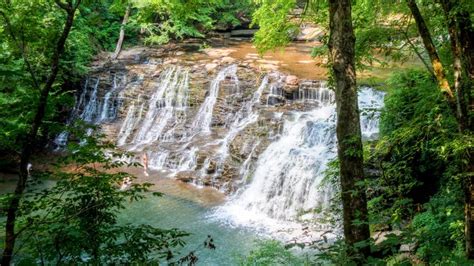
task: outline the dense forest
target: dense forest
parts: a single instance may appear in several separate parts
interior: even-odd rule
[[[148,265],[474,265],[474,100],[474,1],[462,0],[69,0],[0,0],[0,167],[1,265]]]

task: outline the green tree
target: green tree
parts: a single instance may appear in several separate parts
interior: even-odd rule
[[[150,183],[132,184],[128,190],[118,190],[122,181],[127,178],[134,180],[134,177],[127,173],[113,171],[118,167],[137,167],[136,163],[125,163],[122,159],[127,154],[109,153],[113,145],[105,143],[98,143],[95,137],[82,136],[83,144],[70,143],[68,147],[74,151],[60,160],[52,172],[46,172],[36,178],[43,180],[55,180],[55,185],[49,188],[37,181],[28,182],[28,188],[20,202],[19,215],[16,221],[17,226],[16,235],[19,245],[15,251],[18,263],[33,263],[39,260],[43,264],[91,264],[96,265],[116,263],[124,264],[137,263],[154,263],[179,261],[176,257],[178,248],[184,245],[183,237],[189,234],[176,229],[161,229],[146,225],[119,224],[117,216],[125,207],[127,202],[140,200],[151,194],[148,190]],[[156,197],[162,194],[153,193]]]
[[[32,121],[30,121],[31,125],[27,131],[22,147],[20,157],[20,161],[19,178],[13,196],[11,197],[7,211],[7,219],[5,229],[5,245],[2,260],[2,265],[10,265],[17,236],[15,229],[17,214],[22,196],[25,189],[28,178],[28,164],[36,144],[38,132],[43,122],[45,116],[48,99],[49,94],[56,80],[60,66],[60,58],[64,51],[66,41],[73,25],[75,14],[82,0],[64,2],[57,0],[56,5],[67,14],[63,29],[60,35],[57,39],[55,47],[52,51],[49,73],[43,83],[41,83],[29,60],[24,42],[26,37],[18,37],[16,32],[6,12],[9,9],[14,8],[9,2],[1,11],[1,15],[4,20],[6,30],[9,32],[12,42],[16,44],[23,59],[26,66],[27,70],[31,76],[32,86],[35,90],[39,91],[39,97]]]

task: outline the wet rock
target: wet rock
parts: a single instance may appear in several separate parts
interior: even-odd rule
[[[211,72],[215,70],[217,68],[218,64],[214,63],[210,63],[208,64],[207,64],[204,66],[207,72]]]
[[[209,165],[206,170],[206,173],[209,174],[214,174],[216,171],[216,162],[214,161],[210,161]]]
[[[231,64],[235,62],[236,60],[234,58],[226,56],[227,57],[225,57],[221,59],[221,63],[227,65],[227,64]]]
[[[236,50],[228,48],[208,48],[203,50],[208,56],[213,57],[223,57],[227,56]]]
[[[298,86],[299,84],[299,80],[297,76],[292,75],[288,75],[285,80],[285,84],[288,86]]]
[[[161,69],[159,69],[155,71],[152,75],[152,77],[159,77],[160,73],[161,73]]]
[[[176,174],[175,179],[176,179],[183,182],[188,183],[192,182],[194,180],[194,176],[192,172],[180,172]]]
[[[298,92],[299,88],[299,86],[294,86],[286,85],[283,87],[283,91],[291,97],[287,99],[291,99],[293,98],[292,96],[293,94]]]
[[[267,104],[270,105],[280,105],[284,104],[286,100],[285,99],[284,97],[273,95],[269,95],[267,99]]]
[[[179,62],[179,59],[175,58],[171,59],[169,59],[164,61],[163,64],[175,64]]]
[[[402,232],[399,230],[394,230],[392,231],[387,231],[375,232],[373,236],[376,245],[382,244],[385,240],[387,240],[390,235],[392,235],[399,236]]]
[[[213,186],[212,178],[208,176],[207,176],[203,178],[202,179],[201,181],[204,186]]]
[[[404,252],[409,252],[407,253],[413,252],[415,251],[417,246],[416,243],[412,243],[408,244],[402,244],[400,247],[399,251],[403,253]]]
[[[259,69],[264,70],[270,71],[274,71],[278,70],[278,66],[274,64],[260,64],[259,67]]]
[[[232,30],[230,34],[234,37],[252,37],[255,33],[258,30],[256,29],[244,29],[240,30]]]

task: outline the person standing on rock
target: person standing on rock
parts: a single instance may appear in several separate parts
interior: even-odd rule
[[[148,156],[146,152],[145,152],[142,157],[142,163],[144,168],[144,172],[145,176],[149,176],[148,171]]]

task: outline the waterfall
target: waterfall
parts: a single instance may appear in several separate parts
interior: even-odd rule
[[[235,87],[239,88],[239,80],[237,76],[237,65],[231,65],[219,71],[216,77],[212,80],[209,92],[204,102],[201,106],[196,116],[192,125],[194,132],[202,133],[207,134],[211,132],[210,128],[212,120],[213,109],[217,99],[220,86],[221,82],[225,81],[227,79],[233,82]]]
[[[229,154],[229,146],[238,134],[249,125],[257,121],[258,117],[259,117],[258,113],[254,108],[260,101],[261,96],[264,90],[268,86],[269,82],[268,76],[265,76],[261,82],[260,86],[257,89],[253,94],[251,99],[241,104],[241,108],[234,114],[230,117],[230,125],[227,133],[224,138],[220,141],[221,143],[216,155],[216,166],[217,170],[214,175],[214,177],[218,176],[222,173],[223,169],[223,165]]]
[[[336,116],[333,92],[321,86],[316,90],[308,94],[304,93],[304,98],[318,101],[317,107],[309,111],[295,111],[288,113],[284,116],[283,128],[280,137],[269,145],[265,151],[259,156],[249,184],[236,194],[232,200],[217,211],[217,215],[243,225],[256,224],[262,224],[267,227],[277,223],[274,221],[285,221],[294,222],[300,219],[301,214],[329,206],[332,192],[332,188],[319,186],[329,163],[337,155],[337,149],[335,131]],[[359,103],[361,110],[361,125],[364,136],[377,132],[377,125],[378,113],[383,104],[383,93],[367,88],[362,88],[359,94]]]
[[[188,71],[183,69],[180,67],[169,67],[160,76],[157,87],[148,102],[148,108],[144,118],[135,137],[132,141],[134,145],[131,150],[140,150],[145,145],[151,144],[160,138],[165,129],[173,119],[176,119],[176,111],[187,107],[188,101],[189,79]]]
[[[66,123],[66,125],[71,125],[76,119],[80,119],[88,123],[92,123],[97,115],[97,111],[100,105],[97,94],[100,81],[97,77],[91,90],[90,87],[91,78],[87,78],[85,82],[81,92],[77,98],[76,102]],[[53,142],[56,145],[56,149],[59,150],[65,147],[67,143],[69,135],[69,131],[63,131],[56,136]]]
[[[372,140],[378,138],[379,129],[380,111],[383,106],[384,92],[378,91],[368,87],[365,87],[359,91],[358,95],[360,112],[361,112],[361,128],[362,134],[364,139]]]
[[[98,115],[98,112],[100,104],[97,93],[98,93],[98,88],[100,81],[99,77],[98,79],[97,77],[95,84],[92,88],[92,91],[89,93],[87,86],[86,88],[81,95],[81,99],[83,99],[87,96],[90,98],[85,102],[85,106],[83,107],[82,111],[79,116],[80,119],[88,123],[93,123]],[[80,104],[77,109],[81,108]],[[79,104],[83,103],[80,100]]]
[[[143,101],[137,111],[137,106],[140,102],[143,94],[139,94],[136,100],[133,100],[127,110],[126,116],[121,125],[117,138],[117,145],[122,146],[126,144],[129,137],[138,125],[142,118],[145,106],[145,102]]]
[[[256,141],[256,142],[251,149],[250,153],[249,154],[243,163],[240,169],[239,174],[243,183],[246,182],[246,178],[249,176],[251,167],[252,159],[255,153],[256,148],[257,148],[260,143],[260,141]]]
[[[120,99],[121,98],[115,97],[118,91],[125,82],[126,84],[125,76],[121,78],[120,76],[119,78],[117,73],[116,72],[113,76],[113,80],[112,87],[105,95],[103,100],[102,109],[100,115],[99,122],[109,121],[115,119]]]

